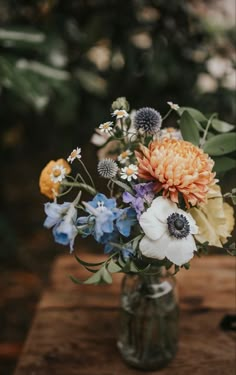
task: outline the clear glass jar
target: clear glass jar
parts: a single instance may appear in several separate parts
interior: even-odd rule
[[[171,361],[177,351],[178,337],[179,308],[176,293],[175,277],[164,275],[162,269],[156,270],[149,274],[128,274],[124,276],[122,284],[121,295],[121,304],[120,323],[118,343],[119,350],[125,362],[134,367],[146,370],[155,370],[163,367]]]

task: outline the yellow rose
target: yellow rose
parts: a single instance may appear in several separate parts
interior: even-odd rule
[[[232,207],[228,204],[224,202],[222,196],[220,187],[217,185],[213,185],[207,195],[207,202],[199,204],[198,207],[194,207],[189,210],[190,213],[195,220],[198,226],[199,230],[198,234],[194,236],[200,243],[209,242],[209,245],[220,247],[227,242],[227,238],[230,237],[232,231],[234,227],[235,220],[234,219],[234,211]]]
[[[52,160],[45,166],[41,173],[39,181],[40,192],[49,198],[52,199],[58,194],[60,186],[61,181],[65,176],[65,175],[70,173],[71,172],[71,168],[67,161],[63,159],[59,159],[56,161]]]

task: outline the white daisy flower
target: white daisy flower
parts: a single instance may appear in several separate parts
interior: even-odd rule
[[[77,146],[77,148],[73,150],[67,159],[67,161],[71,163],[76,159],[80,159],[81,157],[81,148],[78,148]]]
[[[126,162],[132,154],[132,153],[128,148],[127,150],[123,152],[119,155],[117,159],[121,164],[125,164]]]
[[[176,111],[180,108],[178,104],[174,104],[173,102],[169,101],[167,103],[170,107],[171,109]]]
[[[66,168],[65,168],[61,165],[55,165],[52,169],[52,173],[50,175],[51,180],[55,183],[61,182],[65,177],[66,175],[66,170],[67,172]]]
[[[138,167],[136,165],[132,164],[131,164],[127,167],[125,167],[121,169],[121,178],[125,180],[126,178],[129,182],[133,179],[137,179]]]
[[[99,128],[101,132],[108,133],[112,130],[112,127],[113,123],[109,121],[104,123],[103,123],[99,125]]]
[[[126,110],[120,109],[119,111],[118,109],[116,110],[112,113],[112,116],[116,116],[116,119],[127,118],[129,115]]]
[[[143,255],[150,258],[163,260],[165,257],[176,265],[180,266],[188,262],[193,257],[194,253],[197,249],[196,244],[192,235],[198,233],[198,228],[192,216],[188,213],[178,208],[177,205],[167,198],[157,197],[152,203],[149,209],[140,216],[139,222],[145,234],[143,238],[140,242],[140,250]]]

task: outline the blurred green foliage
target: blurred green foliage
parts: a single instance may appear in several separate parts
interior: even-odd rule
[[[131,1],[105,0],[72,1],[52,0],[22,1],[2,0],[0,4],[0,78],[1,94],[0,119],[4,142],[11,145],[11,137],[6,136],[12,128],[20,125],[26,128],[32,142],[38,143],[38,137],[46,132],[49,145],[58,134],[58,141],[63,134],[63,142],[74,143],[74,137],[79,136],[80,144],[87,140],[93,128],[103,121],[111,102],[118,96],[125,95],[133,107],[150,105],[164,112],[166,100],[171,100],[181,105],[198,106],[204,112],[220,112],[220,117],[231,123],[235,114],[233,82],[234,64],[232,60],[235,35],[230,26],[224,27],[212,23],[213,17],[207,18],[190,3],[182,0],[135,0]]]

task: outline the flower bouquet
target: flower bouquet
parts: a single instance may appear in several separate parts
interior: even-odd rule
[[[233,167],[233,160],[230,156],[236,149],[235,134],[232,125],[219,120],[216,114],[206,116],[197,110],[168,102],[169,109],[163,118],[157,110],[147,107],[130,111],[129,104],[125,98],[118,98],[112,105],[112,120],[99,125],[91,139],[99,148],[98,176],[107,180],[107,190],[106,195],[98,191],[82,159],[80,148],[74,149],[66,160],[50,161],[42,171],[40,178],[40,191],[53,201],[45,204],[46,219],[43,226],[51,228],[56,242],[69,247],[73,253],[75,237],[79,235],[83,237],[91,236],[104,247],[104,253],[108,255],[105,261],[91,264],[80,258],[79,252],[74,256],[78,262],[91,272],[91,276],[83,281],[72,276],[72,280],[77,283],[91,284],[112,283],[112,275],[117,272],[125,274],[122,285],[121,312],[118,346],[125,361],[133,366],[145,369],[154,369],[163,366],[171,360],[176,352],[178,339],[178,308],[173,277],[181,268],[189,269],[192,257],[207,251],[208,245],[224,247],[234,227],[233,208],[222,200],[226,197],[235,202],[235,189],[223,196],[215,172],[223,172]],[[58,203],[70,190],[78,190],[72,202]],[[235,255],[235,248],[233,243],[224,250]],[[75,175],[71,174],[71,164],[76,162],[77,171]],[[92,199],[85,201],[82,192],[90,193]],[[166,127],[170,120],[175,123],[174,127]]]

